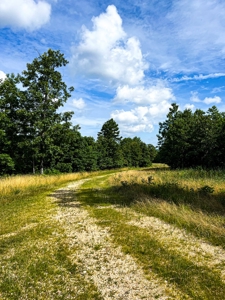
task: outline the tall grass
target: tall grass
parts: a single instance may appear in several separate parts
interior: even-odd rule
[[[154,216],[179,227],[185,229],[198,237],[203,238],[215,245],[220,245],[225,249],[225,222],[224,218],[225,210],[225,170],[209,171],[199,169],[195,170],[149,170],[139,171],[130,171],[114,175],[109,180],[109,184],[112,188],[111,192],[117,201],[149,216]],[[117,198],[114,194],[117,193]]]
[[[109,171],[84,172],[75,173],[52,175],[28,175],[4,177],[0,178],[0,205],[17,199],[22,198],[29,195],[31,196],[44,191],[53,190],[58,187],[62,186],[68,182],[75,181],[84,178],[96,176],[106,174],[114,173],[120,170],[113,170]]]

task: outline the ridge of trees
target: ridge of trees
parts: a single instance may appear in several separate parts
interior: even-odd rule
[[[5,80],[0,81],[0,175],[6,174],[19,173],[34,173],[38,171],[42,174],[45,172],[67,172],[90,171],[101,169],[109,169],[127,166],[144,167],[150,165],[156,153],[154,145],[147,145],[138,138],[121,138],[118,125],[112,118],[104,123],[96,141],[92,137],[82,136],[79,131],[80,127],[72,125],[71,120],[73,112],[58,113],[58,110],[68,99],[75,88],[66,86],[58,69],[66,65],[68,62],[60,51],[49,50],[32,61],[34,62],[27,64],[27,69],[20,74],[16,75],[12,74],[7,76]]]

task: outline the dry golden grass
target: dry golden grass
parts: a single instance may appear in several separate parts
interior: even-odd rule
[[[37,188],[43,186],[49,186],[53,184],[59,185],[69,181],[77,180],[84,177],[88,175],[88,173],[70,173],[72,174],[67,174],[47,176],[35,175],[37,176],[31,175],[18,176],[8,177],[0,179],[0,193],[2,196],[10,194],[16,191],[20,191],[29,189],[30,188]]]

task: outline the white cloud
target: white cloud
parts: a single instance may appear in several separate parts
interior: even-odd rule
[[[122,82],[126,84],[133,85],[140,83],[144,77],[144,72],[148,67],[144,60],[140,46],[139,40],[135,37],[128,38],[122,26],[122,20],[118,13],[116,8],[113,4],[107,7],[106,13],[101,14],[97,17],[92,17],[93,29],[89,30],[83,26],[81,36],[81,43],[76,47],[72,48],[72,54],[71,65],[75,72],[80,72],[88,76],[102,78],[114,83]]]
[[[187,81],[196,80],[202,80],[215,78],[224,77],[225,75],[225,73],[211,73],[213,74],[203,75],[203,74],[191,76],[185,76],[187,75],[180,77],[182,78],[175,78],[170,81],[175,82]]]
[[[210,104],[214,103],[219,104],[221,102],[221,98],[218,96],[214,96],[216,97],[207,97],[202,101],[206,104]]]
[[[2,71],[0,69],[0,83],[2,79],[4,81],[6,77],[6,74]]]
[[[152,132],[154,128],[153,127],[151,124],[145,125],[147,124],[139,124],[137,125],[132,125],[134,126],[127,125],[123,125],[121,126],[122,132],[126,133],[124,134],[129,134],[143,132]]]
[[[219,96],[209,97],[205,97],[204,100],[202,100],[198,97],[198,93],[196,92],[192,92],[192,95],[190,99],[193,102],[200,102],[204,103],[208,105],[208,104],[217,103],[215,104],[221,103],[221,98]]]
[[[157,104],[156,103],[149,106],[140,106],[130,110],[131,111],[117,110],[111,113],[111,117],[118,123],[120,127],[122,132],[128,133],[141,132],[152,132],[154,127],[153,125],[157,123],[158,123],[159,120],[165,116],[169,109],[170,105],[167,101],[163,101]]]
[[[23,28],[27,30],[32,31],[38,29],[49,21],[51,12],[51,7],[48,3],[44,1],[24,0],[0,0],[0,27],[4,27]]]
[[[195,105],[191,104],[187,104],[184,106],[185,109],[189,109],[193,111],[195,109]]]
[[[138,123],[139,119],[138,116],[136,116],[134,111],[128,111],[120,110],[122,111],[117,110],[111,114],[111,117],[115,120],[120,123],[130,123],[135,124],[133,123]]]
[[[84,100],[81,98],[77,99],[73,99],[72,104],[76,109],[83,110],[81,109],[85,108],[86,105]]]
[[[142,86],[130,87],[128,85],[120,86],[117,89],[117,93],[115,98],[113,99],[117,102],[132,102],[138,104],[145,104],[145,105],[153,103],[159,103],[162,101],[176,100],[173,94],[171,89],[167,87],[165,87],[163,83],[158,83],[157,85],[150,87],[146,88]]]
[[[210,92],[213,93],[219,93],[223,91],[225,87],[225,86],[220,86],[222,87],[218,87],[212,88],[214,89]]]

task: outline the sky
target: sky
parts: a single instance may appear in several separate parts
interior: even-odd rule
[[[219,0],[99,0],[0,0],[0,78],[4,78],[5,74],[16,73],[21,73],[32,60],[49,49],[60,50],[69,62],[61,71],[64,81],[68,87],[73,85],[75,89],[61,111],[75,111],[72,120],[74,125],[80,125],[80,131],[83,136],[93,136],[95,139],[103,124],[108,120],[112,118],[118,123],[122,137],[140,137],[145,143],[157,146],[158,123],[166,120],[166,116],[172,103],[176,102],[181,110],[188,108],[192,110],[201,109],[206,111],[215,104],[220,112],[225,111],[225,0]]]

